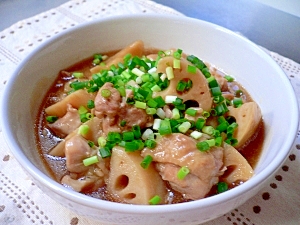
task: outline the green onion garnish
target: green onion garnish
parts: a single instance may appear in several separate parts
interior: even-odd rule
[[[173,68],[176,69],[180,69],[181,67],[180,63],[180,59],[178,59],[174,58],[173,61]]]
[[[152,156],[148,155],[147,156],[146,155],[140,165],[145,169],[147,169],[151,163],[153,159]]]
[[[189,171],[188,167],[184,166],[180,168],[177,174],[177,178],[180,180],[182,180],[188,175],[190,171]]]
[[[169,66],[167,67],[166,68],[166,73],[168,80],[170,80],[174,78],[174,75],[173,68]]]
[[[131,131],[126,131],[122,133],[123,140],[126,141],[130,141],[134,140],[135,136],[134,138],[134,133]]]
[[[132,132],[133,132],[136,139],[138,139],[142,136],[141,131],[141,129],[139,125],[134,125],[132,128]]]
[[[178,127],[178,131],[182,133],[186,133],[190,128],[191,127],[191,123],[186,121],[187,122],[184,122],[180,125]]]
[[[99,150],[99,154],[100,154],[102,158],[106,158],[111,156],[111,152],[109,148],[107,147],[101,147]]]
[[[224,78],[229,82],[233,82],[234,80],[234,78],[228,75],[225,75]]]
[[[72,74],[75,78],[79,78],[78,79],[83,77],[85,75],[81,72],[73,72]]]
[[[106,98],[110,97],[111,93],[110,90],[106,89],[102,89],[104,90],[101,90],[101,96],[105,98]]]
[[[95,107],[94,101],[93,100],[89,100],[87,104],[87,108],[92,109]]]
[[[155,196],[149,200],[149,204],[152,205],[156,205],[160,203],[161,201],[161,200],[160,196],[157,195]]]
[[[92,156],[83,160],[84,167],[85,166],[90,166],[91,165],[99,162],[97,155],[93,156]]]
[[[233,106],[236,108],[240,107],[243,103],[243,100],[240,98],[234,98],[232,101]]]
[[[195,74],[197,70],[197,67],[196,67],[192,65],[188,65],[187,70],[188,73]]]
[[[135,107],[138,108],[142,109],[146,109],[146,105],[147,106],[145,102],[137,101],[135,101]]]
[[[217,193],[221,193],[227,191],[228,189],[228,184],[224,182],[219,182],[217,185]]]
[[[187,114],[191,116],[196,116],[197,112],[197,110],[190,108],[189,108],[184,112]]]
[[[47,116],[46,119],[46,121],[50,123],[54,123],[58,118],[57,116]]]
[[[145,141],[145,147],[147,147],[151,149],[155,148],[156,146],[156,142],[153,140],[149,139]]]
[[[196,145],[197,149],[203,152],[204,152],[210,149],[210,148],[209,144],[205,141],[201,141],[203,142],[198,142]]]
[[[171,134],[172,132],[172,131],[169,120],[165,119],[166,120],[161,120],[159,129],[158,130],[160,135],[164,135]]]
[[[82,124],[78,129],[78,134],[82,135],[82,136],[86,135],[89,131],[89,126],[85,124]]]

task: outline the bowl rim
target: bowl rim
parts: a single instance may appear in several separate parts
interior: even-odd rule
[[[298,119],[299,115],[298,105],[295,94],[289,80],[279,65],[264,51],[248,39],[236,33],[218,25],[205,21],[188,17],[169,15],[145,14],[136,14],[134,15],[121,15],[102,18],[77,25],[59,33],[45,41],[33,50],[29,55],[25,57],[12,74],[5,86],[2,97],[1,106],[1,111],[2,115],[0,121],[5,140],[8,145],[10,150],[21,165],[31,176],[49,188],[57,194],[79,204],[98,209],[103,208],[110,211],[137,214],[150,214],[157,213],[161,214],[170,211],[175,212],[179,211],[204,207],[215,205],[246,193],[256,186],[260,185],[263,181],[277,170],[284,161],[290,152],[297,133],[299,120]],[[278,71],[282,71],[278,75],[287,86],[290,85],[289,91],[292,103],[292,108],[291,120],[296,121],[291,126],[288,132],[288,138],[285,143],[282,143],[282,149],[290,149],[283,154],[276,156],[275,160],[261,173],[256,175],[242,185],[238,186],[233,189],[218,195],[194,201],[168,205],[157,205],[153,206],[145,205],[133,205],[111,202],[105,200],[97,199],[76,192],[66,188],[42,172],[33,164],[28,160],[15,140],[12,139],[13,133],[8,122],[9,112],[7,109],[9,104],[9,98],[14,82],[22,69],[32,57],[42,49],[69,33],[79,30],[86,26],[92,26],[99,23],[110,23],[114,21],[126,20],[130,21],[138,19],[150,19],[152,20],[167,19],[179,22],[192,23],[198,23],[227,33],[235,38],[242,39],[266,57],[271,65],[277,67]]]

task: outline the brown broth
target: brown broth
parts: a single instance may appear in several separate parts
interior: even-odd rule
[[[51,131],[47,128],[45,120],[45,109],[56,102],[58,97],[62,94],[64,84],[71,79],[71,75],[61,71],[58,75],[57,78],[47,93],[41,105],[36,119],[35,130],[37,145],[39,153],[42,157],[41,158],[49,172],[56,181],[60,182],[61,178],[67,173],[65,158],[51,156],[47,153],[62,140],[51,133]],[[247,160],[252,167],[255,168],[261,154],[264,140],[264,124],[262,120],[257,130],[251,139],[242,147],[238,150]],[[88,58],[77,63],[64,70],[70,72],[87,72],[92,66],[92,58]],[[96,191],[92,192],[88,191],[85,194],[93,197],[111,201],[115,200],[108,195],[105,186]],[[171,203],[175,203],[187,201],[181,197],[181,195],[169,189],[169,196]],[[250,96],[237,82],[236,84],[242,89],[245,94],[247,99],[251,100]],[[213,187],[208,195],[209,196],[216,194],[216,187]],[[239,184],[232,184],[233,187]],[[114,52],[109,53],[111,56]],[[153,51],[151,49],[148,53]]]

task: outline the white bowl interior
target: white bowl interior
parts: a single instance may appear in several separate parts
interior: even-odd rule
[[[223,194],[191,203],[168,206],[160,206],[150,209],[146,206],[126,206],[114,203],[105,203],[106,209],[122,212],[129,212],[133,214],[167,213],[171,210],[184,212],[188,209],[205,208],[213,211],[216,205],[223,201],[230,203],[225,210],[218,207],[218,211],[205,218],[194,216],[197,223],[211,219],[223,214],[242,203],[255,194],[264,182],[281,164],[288,154],[296,134],[298,126],[298,109],[296,99],[292,88],[284,73],[274,61],[261,49],[246,39],[221,27],[205,22],[188,18],[179,17],[145,16],[136,16],[115,17],[96,22],[90,23],[86,26],[80,26],[68,31],[45,43],[31,54],[19,67],[8,82],[4,95],[2,107],[2,126],[9,145],[13,153],[22,165],[41,186],[45,185],[59,196],[63,196],[87,207],[102,208],[104,203],[76,193],[71,193],[51,179],[37,154],[33,127],[39,106],[45,93],[52,84],[59,71],[97,52],[104,52],[121,48],[136,40],[143,40],[146,46],[164,49],[173,48],[181,48],[184,52],[195,55],[204,60],[217,66],[233,76],[250,92],[254,100],[260,105],[265,123],[265,136],[264,149],[259,162],[255,170],[256,176],[244,184]],[[191,219],[187,219],[189,223],[194,223]],[[286,112],[290,112],[288,118]]]

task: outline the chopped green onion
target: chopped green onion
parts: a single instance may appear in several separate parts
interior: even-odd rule
[[[191,132],[190,136],[194,138],[195,139],[200,139],[198,138],[202,137],[203,133],[200,132],[195,130],[196,131]]]
[[[85,124],[82,124],[78,129],[78,134],[82,135],[82,136],[86,135],[89,131],[89,126]]]
[[[194,66],[190,65],[188,65],[187,70],[188,73],[195,74],[197,70],[198,69]]]
[[[142,136],[141,131],[141,129],[139,125],[134,125],[132,128],[132,132],[133,132],[136,139],[138,139]]]
[[[147,147],[151,149],[155,148],[156,146],[156,142],[153,140],[149,139],[145,141],[145,147]]]
[[[112,132],[114,131],[110,132],[107,134],[107,141],[115,143],[120,142],[122,140],[121,135],[119,132]]]
[[[84,167],[85,166],[90,166],[91,165],[99,162],[97,155],[93,156],[92,156],[83,160]]]
[[[221,132],[225,131],[226,129],[227,131],[227,126],[228,128],[229,124],[226,120],[224,121],[217,126],[216,129],[220,131]]]
[[[106,144],[106,139],[103,137],[99,137],[97,141],[99,146],[100,147],[104,147]]]
[[[170,104],[174,102],[175,100],[176,102],[177,96],[174,96],[168,95],[165,97],[165,103]]]
[[[105,98],[106,98],[110,97],[111,93],[111,91],[107,89],[103,89],[102,91],[101,89],[101,96]]]
[[[85,75],[81,72],[73,72],[72,74],[75,78],[79,78],[78,79],[83,77]]]
[[[173,68],[176,69],[180,69],[181,67],[180,63],[180,59],[178,59],[174,58],[173,61]]]
[[[120,122],[120,126],[123,127],[125,126],[127,122],[125,121],[127,120],[123,120]]]
[[[143,167],[141,168],[147,169],[153,160],[152,156],[148,155],[147,156],[146,155],[140,165]]]
[[[133,68],[131,72],[137,76],[141,76],[146,73],[144,73],[144,72],[137,68]]]
[[[189,173],[191,171],[187,168],[189,167],[184,166],[182,167],[181,167],[177,173],[177,177],[179,180],[183,180]]]
[[[157,103],[157,108],[160,108],[166,105],[166,103],[161,96],[156,96],[158,97],[153,98]]]
[[[212,77],[207,78],[208,84],[210,88],[219,87],[219,85],[217,81],[214,76],[210,76]]]
[[[134,138],[134,133],[131,131],[126,131],[122,133],[122,139],[125,141],[130,141],[134,140],[135,136]]]
[[[160,117],[158,118],[164,119],[166,116],[165,112],[162,108],[158,108],[156,111],[156,114]]]
[[[168,80],[170,80],[174,78],[174,75],[173,68],[169,66],[166,68],[166,73]]]
[[[88,140],[88,144],[91,148],[94,147],[95,143],[92,141]]]
[[[205,141],[201,141],[203,142],[198,142],[196,145],[197,149],[203,152],[204,152],[210,149],[210,148],[209,144]]]
[[[186,114],[192,116],[196,116],[197,112],[197,110],[190,108],[188,108],[185,112]]]
[[[137,101],[135,101],[135,107],[138,108],[142,109],[146,109],[146,105],[147,106],[145,102]]]
[[[234,107],[236,108],[240,107],[243,103],[243,100],[240,98],[234,98],[232,101]]]
[[[211,88],[211,92],[213,96],[218,96],[222,95],[222,94],[221,90],[219,86],[215,87],[213,87]]]
[[[131,141],[129,142],[125,142],[125,151],[131,152],[135,151],[139,149],[139,146],[137,142],[135,141]]]
[[[225,75],[224,78],[229,82],[233,82],[234,80],[234,78],[228,75]]]
[[[93,100],[89,100],[87,104],[87,108],[91,109],[95,107],[94,101]]]
[[[203,126],[205,125],[206,121],[204,118],[198,118],[195,124],[197,130],[202,130]]]
[[[152,128],[155,130],[159,130],[160,125],[162,120],[158,118],[155,118],[153,124]]]
[[[180,80],[177,85],[176,90],[179,92],[184,92],[186,90],[187,82],[186,82],[182,80]]]
[[[78,113],[81,114],[85,114],[89,111],[83,106],[80,106],[78,109]]]
[[[223,140],[221,136],[217,137],[215,139],[215,146],[221,146],[222,144],[222,143]]]
[[[202,131],[202,132],[206,134],[211,135],[214,133],[214,128],[211,126],[203,126]]]
[[[160,135],[164,135],[171,134],[172,132],[171,126],[170,125],[170,121],[166,119],[164,120],[162,120],[160,124],[160,126],[158,130]]]
[[[210,147],[216,146],[215,145],[215,139],[210,139],[206,140],[206,141]]]
[[[141,139],[142,138],[144,140],[150,139],[153,134],[153,130],[149,128],[147,129],[146,129],[142,135]]]
[[[152,205],[156,205],[160,203],[161,201],[161,200],[160,196],[157,195],[155,196],[149,200],[149,204]]]
[[[146,108],[146,114],[151,115],[152,115],[156,114],[157,110],[154,108]]]
[[[155,84],[152,88],[151,86],[151,90],[154,92],[158,92],[161,91],[161,88],[157,85]]]
[[[217,193],[221,193],[227,191],[228,189],[228,184],[224,182],[219,182],[217,185]]]
[[[206,111],[203,111],[202,114],[203,117],[208,118],[210,116],[210,112]]]
[[[180,124],[178,128],[179,132],[184,133],[185,133],[190,129],[191,125],[191,123],[186,121],[187,122],[183,122],[181,125]]]
[[[47,116],[46,119],[47,122],[52,123],[54,123],[57,119],[58,121],[58,117],[56,116]]]
[[[150,98],[147,102],[147,105],[151,108],[156,108],[158,104],[155,100],[151,98],[151,100]]]
[[[176,59],[180,59],[181,58],[182,50],[181,49],[177,49],[173,54],[173,57]]]
[[[107,147],[101,147],[99,150],[99,154],[100,154],[102,158],[106,158],[111,156],[111,152],[109,148]]]
[[[175,108],[173,108],[172,111],[172,119],[177,119],[175,120],[180,119],[180,113],[179,109]]]

